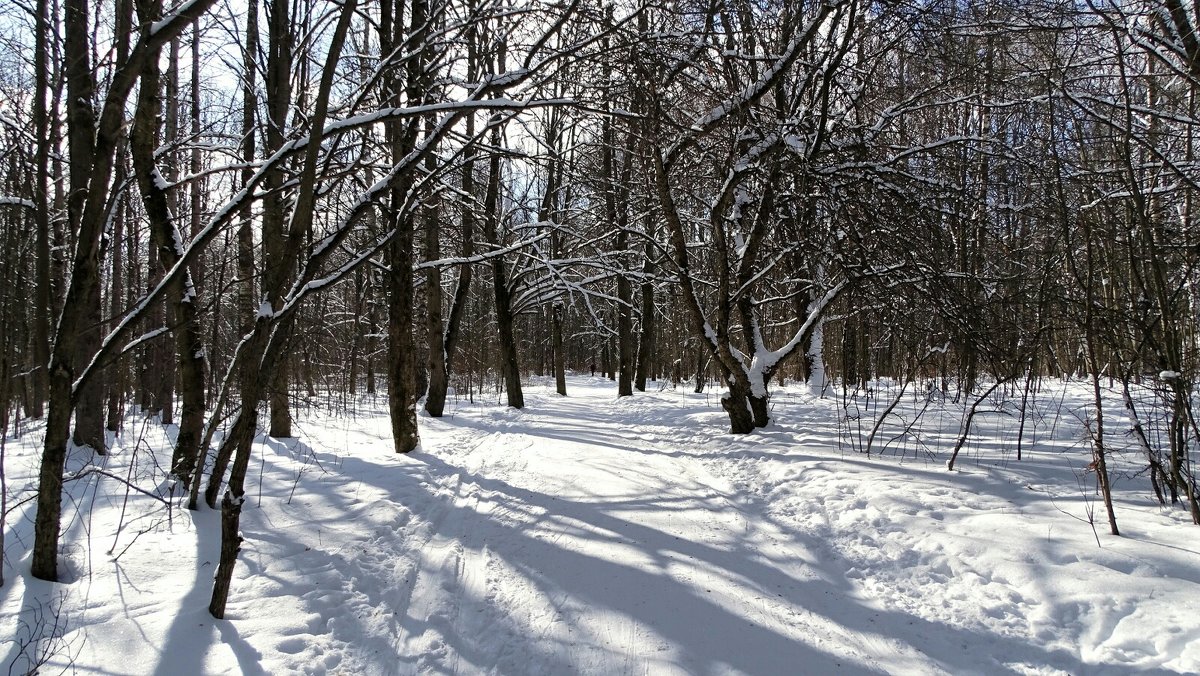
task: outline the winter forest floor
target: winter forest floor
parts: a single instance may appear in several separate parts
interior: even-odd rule
[[[385,399],[359,399],[342,412],[316,407],[298,412],[299,439],[260,439],[255,451],[240,557],[226,621],[213,621],[206,609],[218,547],[217,512],[174,508],[96,472],[68,482],[63,559],[73,581],[53,586],[28,577],[33,511],[32,492],[42,430],[32,425],[6,447],[9,500],[0,620],[0,657],[13,674],[45,660],[43,673],[198,674],[818,674],[831,673],[1200,673],[1200,539],[1183,510],[1158,508],[1143,477],[1129,475],[1138,457],[1117,457],[1117,514],[1123,537],[1108,536],[1083,433],[1085,389],[1059,384],[1040,392],[1027,428],[1023,460],[1015,460],[1016,420],[1001,406],[981,417],[954,473],[944,469],[963,406],[908,395],[878,435],[870,456],[846,429],[869,424],[887,403],[776,389],[771,427],[745,437],[730,436],[716,395],[666,389],[617,400],[607,379],[575,377],[564,399],[540,382],[529,387],[524,411],[459,399],[442,419],[421,418],[422,448],[404,457],[391,452]],[[100,466],[152,493],[169,490],[162,470],[170,442],[154,424],[132,419]],[[68,471],[86,470],[91,454],[75,450]]]

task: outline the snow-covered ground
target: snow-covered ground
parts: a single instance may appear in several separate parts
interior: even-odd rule
[[[303,412],[299,440],[260,440],[252,467],[243,546],[226,621],[213,621],[206,610],[218,546],[217,513],[173,508],[94,472],[69,483],[65,560],[72,583],[51,586],[28,577],[33,508],[27,483],[36,470],[39,429],[7,441],[9,497],[0,616],[3,666],[23,674],[32,659],[83,673],[160,674],[590,674],[1059,673],[1200,672],[1200,540],[1182,510],[1163,510],[1151,501],[1145,479],[1117,470],[1117,511],[1123,537],[1108,536],[1083,437],[1083,390],[1070,385],[1040,394],[1020,463],[1015,458],[1015,423],[1011,415],[985,414],[952,473],[944,465],[963,407],[939,400],[915,418],[926,398],[906,398],[877,436],[870,457],[848,429],[869,428],[887,402],[776,390],[773,426],[746,437],[729,436],[716,396],[667,389],[617,400],[609,380],[572,377],[566,399],[541,384],[528,388],[525,411],[459,400],[444,419],[421,418],[422,448],[404,457],[391,452],[384,400],[355,402],[350,413]],[[162,468],[168,442],[154,425],[132,420],[102,466],[150,492],[168,490]],[[77,472],[91,460],[77,451],[69,468]]]

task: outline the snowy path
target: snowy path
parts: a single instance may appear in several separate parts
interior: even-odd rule
[[[291,670],[329,662],[350,673],[499,674],[1082,673],[1153,668],[1177,656],[1176,669],[1199,660],[1195,613],[1200,597],[1153,607],[1137,599],[1171,592],[1174,560],[1142,556],[1141,567],[1120,549],[1138,550],[1139,543],[1121,541],[1098,551],[1087,526],[1064,516],[1046,524],[1043,496],[1019,505],[1026,487],[977,468],[951,475],[935,467],[837,456],[827,430],[774,428],[742,440],[723,433],[724,419],[710,400],[667,392],[614,401],[609,383],[573,384],[567,400],[540,391],[523,412],[490,406],[464,408],[442,420],[423,419],[424,450],[404,458],[388,457],[386,442],[349,428],[327,447],[353,449],[335,480],[359,479],[352,494],[367,501],[379,532],[339,574],[344,593],[316,614],[349,614],[357,620],[333,619],[328,637],[314,636]],[[1176,631],[1148,637],[1137,625],[1152,614],[1167,614]],[[1097,595],[1104,564],[1127,591]],[[1030,549],[1025,526],[1048,539]],[[1200,591],[1195,577],[1182,581],[1188,591]]]
[[[1081,498],[1051,434],[1022,464],[994,462],[986,447],[951,474],[934,461],[841,453],[829,402],[781,395],[779,423],[746,438],[728,435],[717,403],[709,397],[666,391],[616,401],[608,381],[580,378],[566,399],[533,387],[525,411],[464,403],[440,421],[422,417],[423,449],[404,457],[391,452],[386,418],[374,407],[361,417],[315,417],[299,426],[304,442],[267,440],[255,448],[262,462],[242,528],[246,537],[226,622],[213,622],[204,611],[215,552],[215,513],[200,511],[194,527],[146,534],[114,569],[122,583],[105,589],[103,570],[71,610],[76,664],[100,673],[387,674],[1024,674],[1186,673],[1200,671],[1200,552],[1180,514],[1150,507],[1140,487],[1121,495],[1126,537],[1097,541],[1080,517]],[[38,587],[0,590],[30,597]]]
[[[400,654],[414,656],[421,673],[464,673],[493,668],[502,673],[786,673],[801,665],[818,672],[849,665],[868,651],[872,639],[848,631],[796,603],[807,585],[823,584],[800,550],[784,545],[784,534],[751,523],[728,497],[730,489],[689,459],[651,451],[634,452],[615,442],[610,428],[586,424],[562,409],[556,421],[522,419],[524,429],[542,427],[554,432],[490,434],[450,466],[426,457],[455,486],[455,494],[424,552],[416,575]]]

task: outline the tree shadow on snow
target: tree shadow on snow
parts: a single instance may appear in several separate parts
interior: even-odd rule
[[[565,597],[589,609],[602,608],[650,628],[669,643],[681,669],[697,674],[726,673],[731,669],[759,674],[850,672],[871,673],[893,671],[898,665],[870,660],[864,663],[852,663],[821,647],[822,640],[843,640],[841,633],[867,636],[866,643],[897,642],[927,656],[931,661],[954,674],[980,670],[996,674],[1004,659],[1017,655],[1039,664],[1070,670],[1081,667],[1077,659],[1063,650],[1046,650],[1009,637],[981,633],[863,604],[842,572],[826,561],[816,561],[816,579],[797,579],[757,557],[745,545],[726,548],[681,538],[613,514],[631,505],[553,496],[515,487],[501,480],[473,474],[424,452],[415,457],[426,464],[432,477],[472,484],[487,493],[584,526],[586,531],[608,533],[644,554],[653,565],[631,565],[587,555],[531,535],[525,524],[508,524],[465,507],[450,506],[464,531],[487,543],[490,551],[518,570],[548,598]],[[665,571],[671,561],[688,558],[761,594],[774,596],[800,619],[811,614],[836,624],[834,635],[804,643],[730,611],[702,590],[669,576]],[[506,661],[503,655],[486,654],[493,643],[474,633],[454,633],[452,624],[446,639],[454,650],[477,666],[494,665],[502,673],[529,673],[528,655]],[[406,616],[402,625],[412,635],[426,630],[427,619]],[[558,661],[546,673],[577,673],[581,667]],[[820,542],[793,542],[794,547],[820,552]],[[509,626],[515,641],[529,635],[528,628]],[[656,507],[652,499],[638,506],[644,510]],[[623,648],[618,644],[607,649],[619,656]],[[542,646],[541,654],[565,652]]]
[[[378,489],[397,505],[413,505],[432,532],[422,540],[358,501],[356,495],[324,491],[322,510],[347,528],[376,528],[354,542],[354,554],[304,547],[292,564],[322,567],[302,599],[306,608],[323,616],[338,614],[333,638],[350,643],[370,673],[437,673],[487,671],[506,675],[596,673],[615,663],[642,670],[668,667],[694,674],[741,672],[754,674],[925,671],[932,665],[951,673],[1017,673],[1019,662],[1077,673],[1095,670],[1068,650],[1044,648],[1014,637],[956,626],[865,603],[826,541],[772,518],[763,505],[707,488],[686,499],[655,493],[654,486],[677,486],[669,476],[638,477],[650,490],[630,496],[588,494],[586,486],[564,497],[534,490],[455,464],[454,454],[415,453],[400,461],[383,448],[381,456],[339,456],[342,472]],[[567,401],[567,411],[555,410],[554,426],[540,426],[523,412],[495,418],[460,415],[437,423],[487,433],[517,433],[555,443],[580,442],[624,452],[703,459],[707,456],[788,462],[857,461],[856,456],[811,455],[773,446],[795,439],[794,431],[747,441],[704,428],[689,429],[682,435],[734,442],[731,449],[679,451],[620,441],[618,422],[582,402]],[[550,637],[499,594],[470,587],[453,570],[421,569],[423,549],[404,550],[439,533],[485,548],[554,606],[565,629]],[[628,512],[665,516],[682,507],[717,513],[739,512],[748,523],[765,521],[787,536],[782,554],[760,552],[749,537],[719,543],[679,536],[632,519]],[[593,620],[597,615],[620,617],[664,640],[662,658],[630,652],[647,648],[632,637],[597,636]],[[756,617],[749,617],[753,598],[721,599],[701,585],[676,577],[683,560],[763,601]],[[418,572],[444,579],[421,582],[454,595],[460,605],[417,618],[411,612]],[[605,540],[638,553],[628,561],[605,559],[570,547],[570,538],[541,538],[540,525],[580,538]],[[248,538],[295,548],[296,534],[243,525]],[[954,475],[962,490],[990,491],[997,481],[984,473],[965,472]],[[178,617],[166,648],[196,648],[187,633],[196,622]],[[479,510],[444,489],[456,485],[459,496],[475,490],[500,510]],[[411,653],[396,638],[438,637],[427,653]],[[668,425],[672,415],[696,413],[688,409],[641,415],[647,423]],[[905,470],[946,478],[944,469],[906,466]],[[347,609],[350,600],[379,616],[366,618]],[[383,566],[388,558],[414,561],[410,569]],[[197,571],[197,589],[205,594],[210,570]],[[812,631],[801,640],[784,630],[789,624]],[[627,474],[636,470],[616,464],[599,469]],[[345,581],[332,592],[320,592],[320,586]],[[188,607],[204,608],[203,598],[188,599]],[[679,433],[663,441],[679,443]]]
[[[160,658],[153,672],[156,676],[168,676],[202,669],[207,655],[214,645],[220,642],[228,646],[236,656],[241,673],[247,675],[260,675],[265,673],[260,664],[262,654],[241,637],[232,619],[216,620],[207,612],[219,550],[220,512],[201,505],[199,510],[191,513],[196,532],[197,553],[194,580],[168,630],[165,641],[160,651]]]

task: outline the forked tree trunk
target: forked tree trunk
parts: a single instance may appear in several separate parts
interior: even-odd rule
[[[386,248],[385,257],[388,268],[388,380],[389,406],[395,451],[400,454],[410,452],[419,445],[416,410],[418,396],[416,379],[417,357],[413,326],[414,312],[413,263],[414,256],[414,219],[406,207],[407,189],[396,185],[389,192],[390,205],[387,225],[396,232]],[[407,84],[390,69],[385,78],[384,86],[391,105],[400,106],[405,104],[402,88],[406,85],[409,103],[423,98],[418,91],[421,83],[423,59],[413,58],[408,61]],[[387,55],[406,41],[402,3],[385,3],[381,25],[381,51]],[[412,120],[407,122],[391,121],[386,124],[393,163],[400,163],[416,146],[419,120]],[[425,29],[427,5],[423,0],[416,0],[411,7],[411,38]]]
[[[721,403],[730,420],[730,432],[736,434],[747,434],[753,431],[756,427],[750,401],[751,395],[749,383],[731,376],[727,378],[728,391],[722,395]]]
[[[998,378],[988,389],[975,399],[965,413],[958,436],[950,457],[947,462],[947,471],[953,471],[958,455],[969,437],[979,406],[999,387],[1007,380]]]
[[[242,188],[249,184],[254,174],[252,164],[255,160],[256,136],[258,30],[259,0],[249,0],[247,7],[242,77],[242,138],[241,149],[244,166],[241,172]],[[234,346],[240,344],[241,338],[250,335],[254,325],[256,311],[255,294],[256,281],[254,263],[253,210],[250,202],[246,202],[239,208],[235,262],[238,284]],[[212,398],[212,417],[219,420],[230,396],[227,388],[233,386],[242,387],[246,369],[239,373],[236,364],[230,363],[227,379],[219,384],[214,377],[210,390]],[[206,455],[216,429],[211,426],[198,443],[200,450],[196,458],[187,504],[188,509],[198,509],[199,490],[204,469]],[[231,456],[218,452],[205,496],[209,507],[215,507],[216,495]],[[214,355],[217,325],[214,321]],[[243,451],[249,454],[249,444]]]
[[[243,539],[240,534],[240,517],[245,497],[244,482],[250,456],[250,451],[257,427],[257,412],[255,408],[243,406],[222,443],[222,452],[228,448],[230,453],[236,452],[228,486],[221,503],[221,544],[209,609],[210,614],[217,619],[224,618],[233,572]],[[262,388],[252,379],[250,384],[243,388],[243,395]]]

